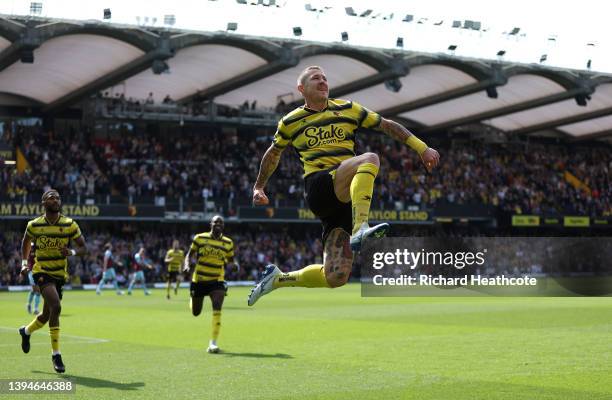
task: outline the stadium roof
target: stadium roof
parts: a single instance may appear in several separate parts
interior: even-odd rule
[[[298,74],[307,65],[320,65],[325,69],[331,86],[331,96],[351,98],[387,116],[400,118],[411,127],[427,133],[480,124],[513,134],[525,134],[550,131],[572,138],[582,139],[612,136],[612,75],[557,69],[537,64],[523,65],[454,57],[446,54],[431,54],[357,47],[340,44],[321,44],[240,36],[224,32],[200,33],[127,27],[97,22],[75,22],[39,19],[21,19],[0,17],[0,104],[39,106],[43,112],[55,113],[101,91],[115,89],[129,97],[145,99],[151,91],[158,102],[168,95],[180,101],[194,99],[214,99],[216,103],[236,105],[255,100],[261,106],[273,108],[282,98],[286,103],[300,103],[295,81]]]

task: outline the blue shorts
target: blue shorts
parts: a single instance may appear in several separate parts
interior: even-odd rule
[[[28,273],[28,277],[29,283],[32,287],[33,285],[34,287],[35,283],[33,276],[33,272],[31,270]]]
[[[116,274],[115,269],[111,267],[112,268],[108,268],[103,274],[102,280],[104,281],[111,280],[113,281],[116,280]]]
[[[144,283],[145,279],[144,272],[142,270],[134,272],[133,279],[135,281],[143,281]]]

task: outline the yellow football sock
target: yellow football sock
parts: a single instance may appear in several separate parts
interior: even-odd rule
[[[60,328],[59,326],[57,327],[49,327],[52,349],[55,352],[59,352],[59,342]]]
[[[306,287],[310,288],[329,287],[325,274],[324,267],[322,264],[312,264],[300,270],[282,274],[275,278],[273,285],[274,288],[285,287]]]
[[[221,325],[221,310],[213,310],[212,315],[212,340],[216,343],[219,333]]]
[[[364,163],[357,168],[357,171],[351,182],[350,189],[350,195],[352,204],[353,216],[353,234],[357,232],[357,231],[363,223],[368,221],[370,207],[373,191],[374,181],[378,173],[379,169],[377,166],[371,163]]]
[[[35,331],[41,328],[46,324],[41,322],[40,322],[37,317],[26,327],[26,332],[27,334],[31,334]]]

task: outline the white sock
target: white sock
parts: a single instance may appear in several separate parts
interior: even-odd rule
[[[59,351],[52,351],[52,355],[57,355],[62,353]]]

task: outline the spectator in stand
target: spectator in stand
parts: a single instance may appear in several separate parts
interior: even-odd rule
[[[145,104],[148,105],[153,105],[154,103],[154,99],[153,94],[151,91],[145,101]]]

